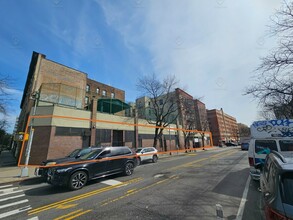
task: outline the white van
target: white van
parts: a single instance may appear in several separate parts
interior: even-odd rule
[[[248,157],[250,168],[250,174],[253,180],[259,180],[260,176],[260,171],[257,169],[255,169],[255,165],[260,163],[264,163],[267,154],[274,150],[284,154],[291,154],[293,159],[293,119],[285,119],[281,120],[277,120],[257,121],[252,124],[250,128],[251,134],[251,139],[249,144]]]

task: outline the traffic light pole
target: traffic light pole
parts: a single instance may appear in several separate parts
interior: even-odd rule
[[[31,148],[34,132],[33,126],[34,118],[32,118],[30,126],[30,129],[28,143],[25,156],[25,165],[21,170],[21,177],[25,177],[29,176],[28,171],[28,166],[30,155]],[[35,101],[34,103],[34,107],[32,116],[35,116],[36,112],[36,109],[39,96],[39,92],[38,91],[34,93],[33,97]]]

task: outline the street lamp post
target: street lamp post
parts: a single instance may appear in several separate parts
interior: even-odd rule
[[[33,126],[34,118],[32,118],[30,126],[29,137],[28,143],[25,156],[25,165],[21,170],[21,177],[25,177],[28,176],[28,164],[30,156],[31,147],[33,138],[34,132]],[[35,100],[34,101],[34,107],[32,116],[35,116],[36,112],[37,103],[39,98],[39,92],[37,91],[33,93],[31,99]]]

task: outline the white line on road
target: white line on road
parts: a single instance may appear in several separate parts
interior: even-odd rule
[[[22,200],[17,202],[11,203],[4,205],[0,206],[0,210],[1,209],[12,206],[24,203],[28,202],[28,200],[26,199],[24,200]]]
[[[241,201],[237,214],[236,220],[242,220],[244,210],[246,201],[247,201],[248,188],[249,188],[251,178],[250,175],[249,176],[246,183],[244,191],[242,197]]]
[[[0,190],[2,188],[5,188],[13,186],[11,183],[10,185],[6,185],[0,186]]]
[[[0,194],[0,198],[2,196],[10,195],[8,194],[13,194],[21,192],[23,192],[23,190],[17,190],[19,191],[14,191],[6,193]]]
[[[0,214],[0,219],[16,214],[32,209],[32,208],[31,206],[27,206],[19,209],[14,210],[4,213]]]
[[[13,190],[19,188],[17,187],[11,187],[13,188],[4,189],[0,190],[0,193],[5,193],[15,191]]]
[[[122,183],[122,182],[114,180],[104,180],[106,181],[102,181],[101,183],[112,186],[117,185]]]
[[[7,201],[8,200],[17,198],[25,196],[26,195],[22,194],[20,195],[14,196],[2,199],[0,199],[0,202]]]
[[[34,217],[26,220],[39,220],[37,215],[36,217]]]

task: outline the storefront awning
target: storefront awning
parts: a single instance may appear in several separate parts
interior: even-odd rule
[[[125,110],[130,108],[131,106],[126,103],[125,103],[118,99],[99,99],[98,102],[98,111],[103,112],[109,113],[112,114]]]

